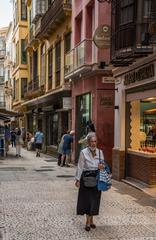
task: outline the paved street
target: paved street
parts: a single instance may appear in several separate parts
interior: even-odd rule
[[[109,239],[120,240],[128,240],[132,239],[139,240],[156,240],[156,198],[150,196],[143,192],[124,183],[113,181],[113,188],[108,192],[102,194],[102,198],[100,214],[96,219],[97,229],[90,232],[85,232],[84,227],[84,216],[76,216],[75,212],[77,195],[77,190],[74,186],[74,179],[75,167],[65,168],[58,167],[55,159],[44,154],[40,158],[36,158],[34,152],[23,150],[23,158],[15,158],[15,149],[13,149],[11,154],[4,160],[0,160],[0,240],[88,240],[105,240]]]

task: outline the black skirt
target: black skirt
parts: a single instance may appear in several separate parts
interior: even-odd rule
[[[88,188],[84,186],[83,179],[82,177],[80,181],[80,186],[78,194],[77,209],[77,215],[82,215],[86,214],[90,216],[98,215],[99,214],[99,210],[101,197],[101,191],[99,191],[98,192],[97,187]]]

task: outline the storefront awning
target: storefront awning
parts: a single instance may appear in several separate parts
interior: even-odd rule
[[[17,113],[19,112],[12,111],[5,109],[0,109],[0,119],[3,120],[10,120],[10,118],[15,117],[19,117],[24,115],[21,113]]]
[[[59,99],[63,97],[66,97],[71,96],[71,90],[69,89],[62,89],[62,88],[51,92],[38,97],[36,97],[33,99],[26,101],[20,105],[22,106],[26,106],[24,105],[31,106],[37,105],[39,104],[43,104],[49,101],[54,102],[58,102],[58,98]]]

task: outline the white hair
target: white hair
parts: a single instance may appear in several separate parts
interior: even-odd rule
[[[87,137],[86,135],[87,143],[89,143],[92,138],[95,137],[96,139],[96,135],[95,132],[92,132],[88,133]]]

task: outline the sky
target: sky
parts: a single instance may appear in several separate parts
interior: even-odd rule
[[[0,0],[0,27],[5,27],[9,26],[10,21],[12,21],[12,4],[10,0]]]

